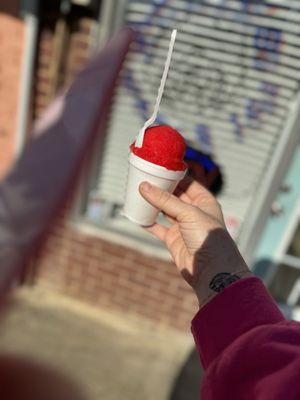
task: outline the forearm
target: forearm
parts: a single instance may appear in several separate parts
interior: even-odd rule
[[[194,289],[198,299],[200,308],[206,304],[217,295],[225,288],[237,280],[252,276],[252,274],[238,250],[236,246],[226,230],[218,230],[214,232],[214,239],[218,244],[218,251],[211,260],[206,256],[206,252],[201,252],[197,260],[200,272],[198,282]]]

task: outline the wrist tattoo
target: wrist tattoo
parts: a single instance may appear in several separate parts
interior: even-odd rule
[[[240,279],[240,277],[235,274],[230,273],[226,272],[222,272],[224,273],[219,273],[215,275],[209,284],[209,288],[214,291],[218,293],[225,289],[228,286],[236,281]]]

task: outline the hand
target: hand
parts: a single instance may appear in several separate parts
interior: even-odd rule
[[[201,306],[206,299],[214,294],[213,290],[208,287],[212,279],[219,273],[237,273],[240,278],[239,272],[244,270],[246,275],[251,274],[237,248],[226,229],[221,208],[211,193],[197,182],[188,177],[180,182],[174,194],[171,194],[145,182],[140,185],[140,193],[148,202],[163,212],[170,222],[170,227],[156,223],[146,229],[164,242],[169,250],[178,269],[186,281],[190,284],[197,294]]]

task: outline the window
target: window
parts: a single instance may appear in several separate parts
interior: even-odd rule
[[[203,151],[213,154],[223,173],[225,186],[219,198],[228,225],[237,235],[242,222],[247,218],[249,206],[257,192],[283,129],[290,104],[299,86],[297,75],[290,65],[298,65],[300,61],[299,48],[294,45],[298,43],[298,26],[293,19],[298,7],[290,5],[288,10],[278,1],[276,7],[254,3],[246,7],[242,2],[208,2],[186,1],[174,2],[125,0],[121,2],[111,0],[107,3],[119,10],[124,22],[134,28],[137,34],[114,97],[105,140],[97,157],[97,166],[94,170],[83,214],[90,223],[107,227],[134,236],[140,235],[140,229],[121,217],[121,211],[126,180],[128,147],[152,111],[166,55],[171,29],[176,27],[179,31],[165,93],[157,122],[174,126],[192,143]]]
[[[270,286],[270,290],[275,299],[279,302],[292,306],[300,306],[300,205],[298,209],[299,212],[296,221],[292,221],[294,228],[287,244],[286,249],[281,257],[277,271]]]
[[[297,261],[298,258],[300,261],[300,223],[298,223],[298,225],[292,239],[289,247],[287,251],[287,254]]]

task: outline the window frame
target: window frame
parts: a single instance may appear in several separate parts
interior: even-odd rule
[[[300,223],[300,200],[298,200],[290,216],[287,227],[282,237],[277,250],[275,254],[273,265],[273,270],[269,281],[267,286],[270,286],[275,278],[280,266],[283,268],[291,268],[294,270],[300,270],[300,257],[293,256],[287,253],[288,250],[294,235]],[[293,318],[300,321],[300,307],[297,307],[297,303],[300,298],[300,272],[299,277],[295,281],[287,297],[286,302],[286,306],[292,309]]]
[[[286,259],[291,267],[294,267],[289,263],[295,263],[295,259],[299,258],[286,254],[289,247],[294,234],[295,234],[297,228],[300,223],[300,199],[296,204],[288,222],[287,228],[284,233],[279,244],[278,249],[275,254],[275,259],[277,264],[282,262]],[[299,260],[299,269],[300,267],[300,258]]]

